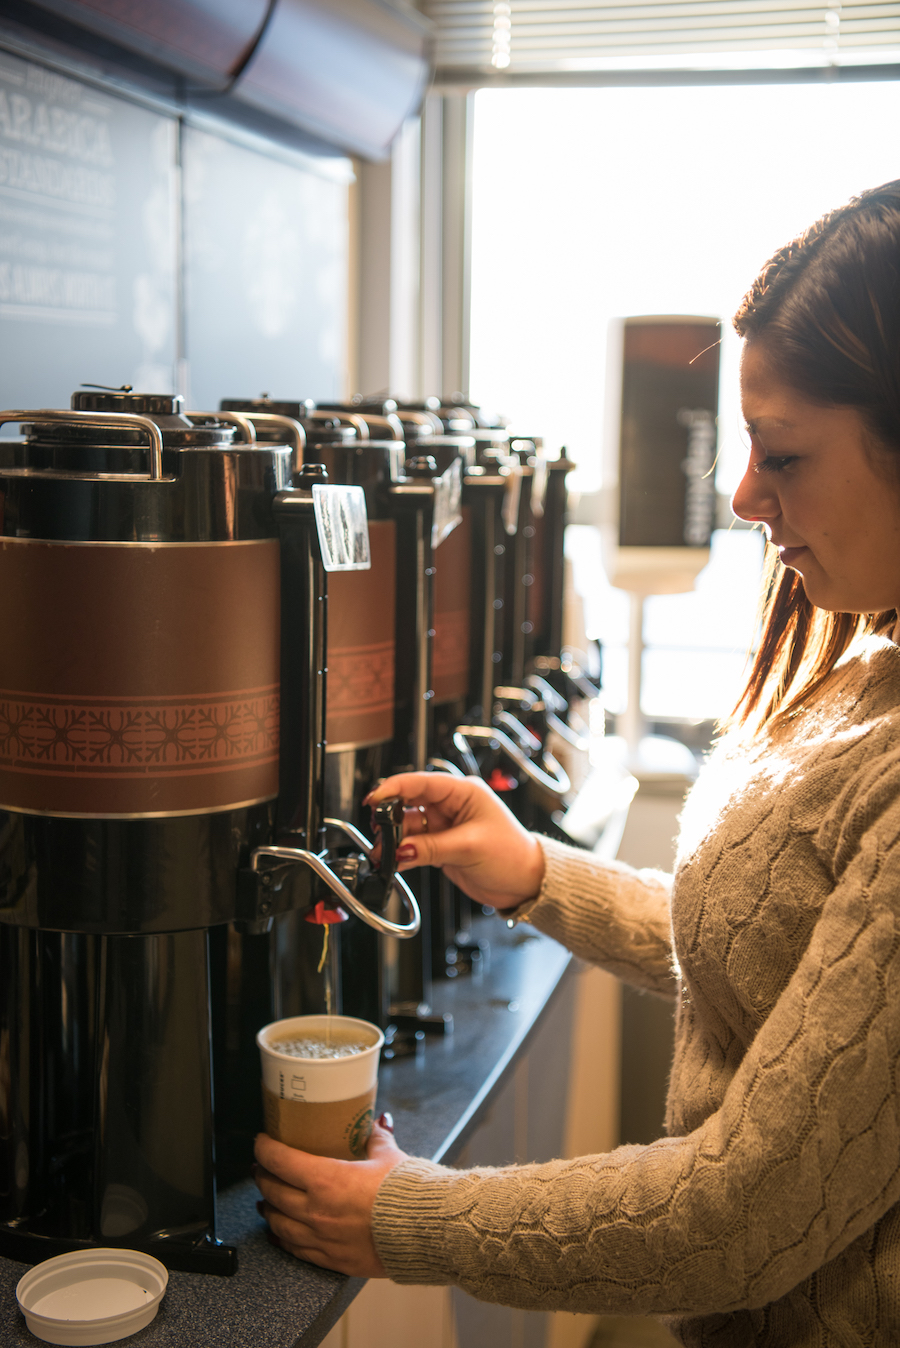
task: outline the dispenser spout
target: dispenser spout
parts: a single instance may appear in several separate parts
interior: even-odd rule
[[[402,834],[403,805],[401,800],[388,800],[376,808],[376,821],[381,831],[381,858],[376,870],[385,883],[384,899],[388,900],[395,889],[407,907],[410,920],[404,924],[394,922],[367,907],[350,889],[329,863],[327,852],[317,853],[290,846],[260,846],[251,854],[250,869],[257,878],[264,878],[265,858],[277,862],[298,864],[309,868],[331,891],[340,906],[383,935],[407,939],[417,934],[421,926],[421,917],[416,898],[404,880],[396,871],[396,850]],[[354,825],[342,820],[325,818],[325,827],[341,831],[362,853],[375,869],[374,846]],[[265,901],[264,917],[275,913],[272,894]]]

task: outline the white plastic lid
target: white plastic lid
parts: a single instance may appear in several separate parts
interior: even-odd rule
[[[37,1265],[22,1277],[16,1288],[17,1299],[31,1333],[49,1343],[61,1345],[100,1345],[126,1338],[148,1325],[155,1317],[168,1282],[168,1272],[160,1262],[148,1254],[126,1249],[97,1248],[58,1256]]]

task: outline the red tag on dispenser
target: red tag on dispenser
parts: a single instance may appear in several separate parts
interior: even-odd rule
[[[332,924],[344,922],[348,919],[348,915],[343,910],[326,907],[324,901],[319,900],[310,911],[305,914],[305,921],[314,924]]]

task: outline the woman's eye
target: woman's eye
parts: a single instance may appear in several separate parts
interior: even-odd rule
[[[767,456],[760,461],[758,466],[760,471],[771,473],[779,473],[784,471],[795,461],[797,456]]]

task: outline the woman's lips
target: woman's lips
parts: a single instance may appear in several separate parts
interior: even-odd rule
[[[779,550],[780,559],[785,566],[794,566],[801,556],[806,550],[805,546],[787,547],[781,546]]]

